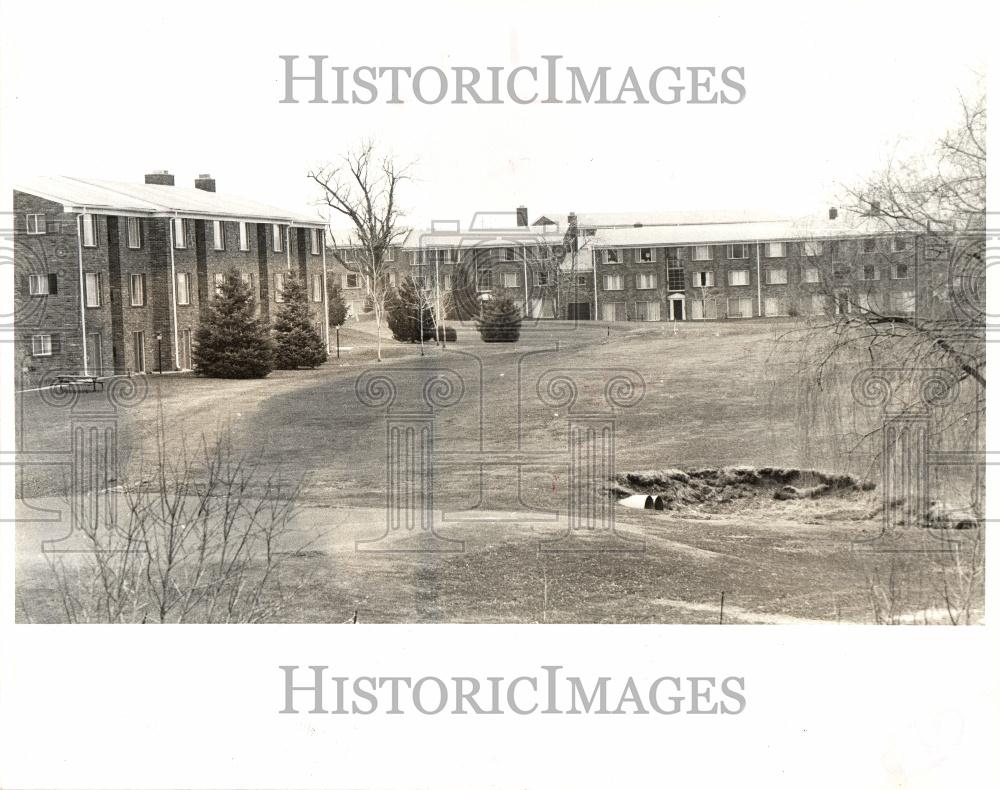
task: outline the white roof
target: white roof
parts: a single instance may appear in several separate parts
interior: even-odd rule
[[[600,230],[589,241],[596,247],[611,247],[740,243],[861,237],[886,234],[894,232],[882,221],[866,218],[848,217],[836,220],[808,218],[807,219],[764,222],[669,226],[650,226]]]
[[[509,247],[513,246],[561,243],[563,238],[562,232],[547,231],[534,227],[519,227],[503,230],[476,230],[462,231],[412,230],[403,244],[404,248],[412,250],[450,248],[475,249],[489,249]]]
[[[123,212],[140,215],[161,216],[181,215],[208,218],[226,218],[269,221],[325,228],[325,221],[318,216],[293,212],[236,196],[193,188],[151,184],[107,181],[64,176],[39,176],[13,185],[15,189],[62,204],[67,211],[88,211],[92,213],[106,213]]]
[[[640,212],[582,212],[577,214],[577,226],[583,228],[629,228],[639,224],[645,226],[728,224],[748,222],[771,222],[787,220],[787,216],[765,211],[754,211],[741,209],[722,210]],[[568,214],[563,212],[539,214],[533,224],[537,225],[546,219],[564,231],[568,228]]]

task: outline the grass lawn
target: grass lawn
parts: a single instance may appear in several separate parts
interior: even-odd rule
[[[446,350],[383,341],[385,362],[377,363],[371,324],[356,324],[341,331],[342,356],[313,371],[280,371],[261,381],[219,381],[183,374],[147,377],[148,397],[117,416],[120,476],[136,477],[141,464],[154,456],[159,424],[174,447],[230,427],[236,444],[303,485],[296,532],[311,549],[283,565],[282,582],[296,589],[280,619],[292,622],[344,622],[356,611],[361,622],[719,622],[719,596],[726,591],[725,621],[870,620],[865,575],[851,557],[851,541],[878,527],[877,522],[811,517],[790,503],[788,507],[696,518],[615,508],[621,533],[644,541],[642,551],[622,553],[546,551],[539,546],[566,530],[568,409],[541,400],[538,381],[556,372],[573,377],[578,389],[572,415],[610,414],[603,387],[614,370],[627,370],[644,381],[644,397],[635,407],[615,410],[615,464],[617,471],[735,465],[816,466],[839,473],[857,464],[851,459],[818,456],[796,425],[794,364],[775,340],[793,324],[786,322],[687,324],[549,324],[525,328],[517,345],[481,343],[472,328],[459,327],[459,342]],[[474,453],[475,463],[434,470],[434,505],[440,535],[464,542],[464,552],[403,554],[356,551],[356,541],[377,539],[385,530],[386,409],[362,404],[355,389],[359,374],[373,368],[391,378],[398,392],[393,415],[421,407],[423,387],[442,374],[460,382],[461,400],[435,412],[434,452]],[[65,533],[65,524],[28,521],[18,525],[18,617],[27,620],[59,620],[60,613],[39,542]],[[19,394],[18,431],[24,452],[63,453],[71,444],[67,409],[51,406],[37,391]],[[19,469],[20,515],[58,507],[64,471],[41,455]],[[545,462],[531,469],[492,463],[518,453],[545,453]],[[80,393],[77,409],[104,402],[102,394]]]

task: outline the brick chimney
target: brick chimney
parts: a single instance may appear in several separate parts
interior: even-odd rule
[[[830,207],[828,214],[830,220],[836,220],[838,216],[838,211],[837,207]]]
[[[210,192],[216,192],[216,180],[209,175],[211,174],[200,174],[194,182],[195,188]]]
[[[148,184],[174,186],[175,183],[174,176],[166,170],[158,170],[145,175],[145,183]]]
[[[517,227],[528,227],[528,212],[526,206],[519,206],[516,211],[517,217]]]

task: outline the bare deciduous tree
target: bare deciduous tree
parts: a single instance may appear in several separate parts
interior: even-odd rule
[[[258,459],[234,451],[227,430],[213,441],[203,439],[197,453],[184,446],[168,446],[161,421],[154,463],[142,466],[114,492],[101,495],[101,507],[81,509],[77,523],[81,546],[75,551],[45,555],[55,579],[63,615],[68,622],[137,623],[225,622],[261,622],[278,616],[298,587],[280,578],[283,564],[305,547],[292,548],[289,522],[295,512],[299,486],[282,480],[279,472],[264,470]]]
[[[847,253],[835,257],[822,274],[822,293],[827,305],[826,315],[812,318],[807,328],[791,331],[783,339],[794,341],[803,361],[804,402],[810,405],[805,420],[829,419],[830,412],[844,409],[843,395],[859,365],[895,369],[915,383],[929,369],[949,370],[962,385],[962,396],[937,423],[939,432],[951,431],[951,441],[964,450],[980,447],[985,400],[985,308],[986,112],[985,97],[972,102],[962,99],[960,121],[926,155],[893,159],[859,186],[847,188],[842,202],[867,234],[876,240],[874,253],[863,249],[860,242],[847,245]],[[855,414],[846,415],[837,431],[845,452],[853,450],[879,426]],[[897,264],[893,239],[900,239],[914,255],[905,279],[911,286],[873,281]],[[911,403],[894,403],[896,409],[922,408],[918,398]],[[919,386],[900,387],[899,392],[919,393]],[[980,501],[977,481],[973,501]]]
[[[376,323],[377,341],[377,359],[381,361],[382,330],[387,305],[391,292],[386,264],[389,250],[408,233],[408,229],[402,226],[398,197],[400,183],[408,179],[408,167],[399,165],[391,156],[378,156],[373,141],[367,140],[343,157],[342,161],[309,172],[308,177],[317,183],[322,190],[321,200],[327,206],[350,221],[357,245],[352,245],[352,254],[347,254],[334,242],[333,256],[348,270],[359,274],[368,301],[372,306]]]

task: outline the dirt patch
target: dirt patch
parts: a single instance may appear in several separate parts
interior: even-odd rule
[[[840,512],[849,511],[854,517],[873,517],[873,484],[848,474],[832,474],[821,471],[774,467],[731,466],[690,470],[668,469],[628,472],[617,476],[608,493],[618,500],[628,499],[631,503],[644,496],[654,503],[646,509],[667,510],[677,513],[729,514],[750,509],[761,510],[785,509],[794,502],[824,500],[823,511],[835,505]],[[813,515],[821,517],[821,511]],[[779,503],[787,503],[783,508]]]

